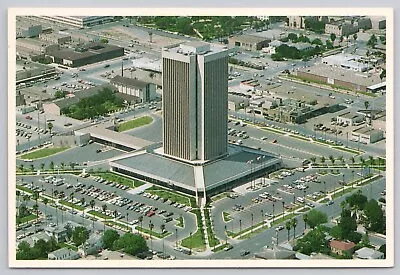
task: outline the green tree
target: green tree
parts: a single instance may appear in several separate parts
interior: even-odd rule
[[[365,101],[364,103],[365,109],[368,109],[370,105],[369,101]]]
[[[47,125],[48,128],[50,133],[51,134],[53,127],[54,127],[52,123],[50,121]]]
[[[36,256],[30,246],[26,241],[23,241],[19,243],[17,248],[16,259],[19,260],[31,260],[36,258]]]
[[[326,40],[326,48],[329,49],[333,49],[333,45],[331,41],[330,40]]]
[[[383,211],[376,200],[372,199],[365,204],[364,209],[364,215],[365,217],[364,224],[367,229],[374,232],[381,233],[385,233],[385,219]]]
[[[377,43],[377,39],[375,35],[373,33],[370,37],[370,38],[367,43],[367,47],[368,46],[372,48],[374,48],[375,47]]]
[[[380,247],[378,251],[384,253],[384,258],[386,258],[386,244],[385,244],[381,246]]]
[[[318,45],[322,46],[323,44],[322,40],[318,38],[316,38],[312,40],[311,44]]]
[[[353,33],[353,37],[355,43],[358,37],[356,32],[354,35]]]
[[[314,229],[316,227],[321,224],[323,224],[327,222],[327,215],[324,213],[320,211],[313,209],[307,215],[307,225]]]
[[[298,224],[297,218],[293,218],[292,220],[291,218],[291,221],[293,229],[293,239],[297,238],[296,237],[296,232],[297,222]]]
[[[319,226],[308,233],[302,238],[297,240],[297,242],[295,246],[294,245],[294,250],[295,250],[307,255],[311,255],[312,252],[319,253],[328,254],[330,250],[328,246],[328,242],[325,238],[325,231],[324,227]]]
[[[366,204],[368,200],[367,197],[362,194],[361,190],[358,190],[357,192],[347,197],[346,197],[345,201],[349,206],[351,209],[358,210],[363,210],[365,205]]]
[[[385,77],[386,79],[386,69],[383,69],[379,76],[380,76],[381,82]]]
[[[290,235],[290,231],[292,227],[292,224],[290,220],[285,223],[285,227],[287,231],[287,239],[289,242]]]
[[[73,230],[72,238],[74,243],[78,246],[84,243],[89,237],[89,232],[85,227],[79,226]]]
[[[101,43],[107,44],[109,41],[109,40],[105,38],[102,38],[98,41]]]
[[[330,34],[330,38],[332,42],[332,45],[336,39],[336,34],[332,33]]]
[[[50,170],[53,170],[54,172],[54,163],[55,162],[51,161],[49,166]]]
[[[315,164],[316,162],[316,157],[310,157],[310,161],[313,163],[311,164]]]
[[[45,167],[45,163],[41,163],[40,166],[41,170],[43,171]]]
[[[124,252],[134,256],[140,253],[147,252],[148,248],[145,239],[141,236],[137,234],[130,233],[126,233],[122,236],[115,242],[114,249],[118,250],[122,249]]]
[[[120,237],[119,233],[115,230],[110,229],[112,230],[107,230],[104,232],[103,239],[103,244],[105,249],[109,249],[113,248],[114,244]]]
[[[332,154],[331,156],[330,154],[329,159],[331,162],[333,166],[335,162],[335,159]]]

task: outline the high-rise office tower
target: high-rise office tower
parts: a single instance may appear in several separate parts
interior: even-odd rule
[[[218,158],[227,154],[227,112],[228,82],[228,53],[225,47],[212,45],[201,42],[187,42],[182,44],[174,45],[164,48],[162,52],[163,64],[163,144],[165,154],[182,160],[204,162]]]

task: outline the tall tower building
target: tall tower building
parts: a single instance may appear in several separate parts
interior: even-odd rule
[[[227,154],[227,117],[228,77],[228,54],[226,48],[216,46],[201,42],[187,42],[183,44],[174,45],[164,48],[162,53],[163,63],[163,140],[164,154],[181,160],[197,162],[204,162],[218,158]]]

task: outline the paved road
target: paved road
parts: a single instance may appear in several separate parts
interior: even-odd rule
[[[278,236],[278,242],[287,241],[287,231],[283,230],[276,234],[275,227],[265,231],[239,243],[235,244],[233,249],[229,251],[223,251],[215,253],[210,257],[213,259],[235,259],[242,258],[239,253],[244,250],[247,250],[251,252],[246,258],[252,258],[255,253],[263,251],[265,246],[271,246],[273,238]],[[341,210],[340,204],[346,197],[342,197],[337,199],[333,205],[328,206],[324,204],[316,208],[317,210],[325,212],[328,216],[328,221],[336,217],[340,214]],[[386,183],[384,178],[373,183],[372,197],[377,199],[381,196],[380,194],[385,188]],[[298,224],[296,228],[296,236],[300,236],[303,232],[304,228],[304,223],[302,219],[298,217]],[[369,196],[371,188],[370,185],[368,185],[361,188],[364,195]]]

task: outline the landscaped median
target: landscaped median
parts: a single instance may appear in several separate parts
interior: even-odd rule
[[[124,122],[118,125],[118,132],[122,132],[133,129],[139,127],[149,124],[153,121],[152,117],[148,116],[144,116],[139,118]]]
[[[59,153],[64,151],[70,148],[71,147],[54,147],[52,148],[45,148],[34,151],[23,155],[19,156],[20,159],[30,159],[30,160],[43,158]]]
[[[127,232],[131,232],[131,228],[128,226],[117,222],[111,221],[107,221],[104,223],[108,226],[122,230]]]
[[[174,202],[184,204],[191,207],[195,207],[196,206],[196,202],[194,197],[179,194],[174,191],[170,190],[157,186],[153,186],[147,189],[146,188],[146,192],[152,194],[152,195],[156,195],[162,198],[164,198]]]
[[[87,213],[100,218],[105,219],[112,219],[114,218],[110,216],[100,212],[93,210],[88,211]]]
[[[166,231],[163,233],[156,232],[149,229],[144,228],[139,226],[136,226],[135,229],[140,232],[144,233],[150,236],[155,237],[159,239],[162,239],[172,234],[172,232]]]
[[[199,251],[204,251],[206,247],[205,242],[205,238],[203,229],[203,225],[201,217],[200,210],[198,209],[194,209],[190,211],[197,216],[197,230],[195,233],[188,237],[182,240],[181,245],[182,246],[190,249],[195,249]]]
[[[103,172],[101,173],[95,173],[95,176],[98,176],[108,181],[110,181],[118,183],[129,187],[132,188],[138,187],[146,183],[144,183],[144,182],[126,177],[112,172]]]
[[[28,188],[27,188],[23,186],[18,186],[17,184],[16,188],[24,192],[31,194],[33,194],[33,191]]]
[[[209,209],[204,209],[204,213],[206,224],[207,233],[208,237],[209,246],[212,247],[213,247],[220,244],[220,241],[216,238],[214,233],[212,229],[210,216]]]
[[[58,201],[58,202],[63,205],[80,211],[83,211],[85,208],[81,206],[76,205],[67,201],[61,200]]]

